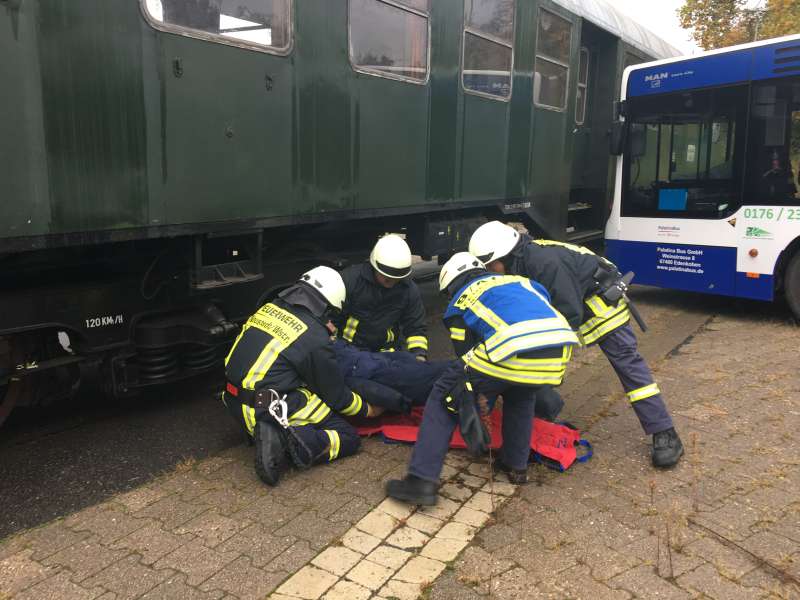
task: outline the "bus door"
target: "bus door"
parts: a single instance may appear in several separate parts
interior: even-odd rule
[[[675,93],[628,99],[630,131],[625,158],[619,240],[610,242],[609,251],[621,267],[636,271],[636,282],[686,290],[731,295],[735,293],[738,213],[742,204],[741,189],[744,156],[747,85],[728,88]]]

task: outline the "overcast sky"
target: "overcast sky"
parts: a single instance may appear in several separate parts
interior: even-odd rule
[[[683,0],[607,0],[618,8],[680,50],[688,54],[696,53],[700,50],[694,42],[689,40],[689,31],[680,28],[677,11],[683,4]]]

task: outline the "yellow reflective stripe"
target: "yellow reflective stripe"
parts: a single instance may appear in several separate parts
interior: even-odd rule
[[[497,379],[529,385],[560,385],[566,370],[566,362],[564,367],[556,372],[533,370],[520,370],[505,368],[504,365],[497,365],[484,360],[476,354],[468,362],[469,367]]]
[[[329,461],[333,461],[338,457],[340,450],[341,443],[339,433],[334,430],[324,430],[327,435],[329,439]]]
[[[495,332],[486,342],[487,348],[491,348],[490,352],[511,338],[532,333],[543,332],[554,332],[554,330],[562,330],[571,331],[569,324],[563,316],[560,315],[549,318],[545,318],[522,321],[507,326]]]
[[[558,246],[566,248],[572,251],[577,252],[583,254],[594,255],[596,254],[587,248],[563,242],[556,241],[552,240],[538,239],[536,240],[532,240],[532,244],[533,243],[540,246]]]
[[[391,344],[395,339],[395,334],[392,328],[387,329],[387,344]]]
[[[510,369],[526,371],[535,371],[558,372],[563,371],[572,356],[572,346],[564,346],[561,358],[541,358],[537,359],[527,358],[520,358],[517,356],[513,356],[502,361],[502,366]],[[492,362],[484,350],[479,347],[475,349],[475,355],[485,361]]]
[[[466,337],[466,330],[462,328],[450,327],[450,335],[451,339],[458,341],[464,341]]]
[[[634,403],[654,396],[660,394],[660,389],[656,383],[653,383],[646,386],[631,391],[627,393],[630,402]]]
[[[428,339],[424,336],[409,336],[406,341],[408,350],[419,348],[426,350],[428,349]]]
[[[487,278],[481,279],[469,285],[453,305],[462,310],[466,310],[485,292],[496,287],[516,283],[523,283],[530,281],[526,278],[521,276],[495,276]]]
[[[255,417],[255,410],[251,407],[245,404],[241,404],[243,417],[247,431],[252,436],[254,435],[255,425],[256,424]]]
[[[514,355],[534,350],[571,344],[578,344],[580,343],[575,333],[570,330],[539,333],[533,333],[513,339],[488,352],[488,357],[492,362],[499,363]]]
[[[609,319],[592,319],[580,328],[580,333],[583,344],[588,345],[593,343],[605,335],[618,328],[626,324],[630,318],[630,312],[625,308],[615,316]]]
[[[347,408],[342,411],[342,414],[349,416],[353,416],[358,414],[361,412],[363,405],[363,401],[360,395],[355,392],[352,392],[353,399],[351,403]]]
[[[502,329],[507,327],[507,323],[504,321],[490,309],[477,299],[474,302],[469,308],[472,312],[496,330]]]
[[[345,340],[349,342],[352,342],[356,334],[357,328],[359,324],[359,320],[352,316],[347,319],[345,327],[342,335]]]
[[[245,324],[242,328],[239,334],[232,345],[230,350],[225,359],[224,363],[227,368],[227,366],[229,361],[235,349],[245,332],[249,327]]]
[[[466,389],[469,391],[473,391],[473,389],[472,385],[470,381],[466,381],[465,384]]]
[[[382,352],[395,352],[395,348],[383,348],[379,351]]]
[[[298,388],[298,391],[302,393],[306,398],[307,402],[305,406],[294,413],[289,418],[289,423],[295,426],[299,426],[319,423],[323,420],[330,414],[331,410],[318,396],[303,388]]]
[[[275,338],[267,344],[264,347],[258,358],[248,372],[242,383],[243,389],[255,390],[255,384],[262,380],[269,369],[273,364],[284,347],[280,340]]]

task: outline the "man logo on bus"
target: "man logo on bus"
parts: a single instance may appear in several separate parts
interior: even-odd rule
[[[645,83],[650,83],[652,88],[657,88],[661,86],[661,82],[669,77],[669,72],[663,72],[661,73],[651,74],[645,76]]]
[[[746,237],[749,238],[770,239],[774,236],[771,232],[762,229],[758,227],[746,227]]]

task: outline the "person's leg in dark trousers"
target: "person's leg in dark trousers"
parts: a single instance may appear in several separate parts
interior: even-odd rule
[[[426,481],[438,483],[441,471],[449,446],[452,435],[457,425],[457,416],[446,409],[443,399],[437,394],[431,394],[425,407],[423,418],[413,450],[408,469],[409,474]]]
[[[633,408],[646,434],[653,434],[652,461],[654,466],[664,468],[675,466],[684,452],[682,443],[674,427],[673,422],[659,389],[648,366],[638,351],[636,337],[630,323],[609,333],[599,341],[600,347],[614,368],[627,394]]]
[[[506,389],[503,393],[503,406],[502,425],[503,445],[499,452],[499,458],[505,465],[516,471],[527,471],[530,454],[530,444],[536,400],[536,388],[519,386],[514,386]]]
[[[330,413],[321,423],[301,426],[293,426],[293,433],[303,443],[295,445],[294,452],[299,455],[291,457],[296,466],[307,466],[332,462],[337,459],[352,455],[358,452],[361,443],[356,429],[338,414]]]
[[[659,389],[646,362],[638,351],[636,337],[630,325],[628,324],[609,333],[599,341],[599,345],[617,374],[622,384],[646,434],[652,434],[672,428],[673,423]]]

